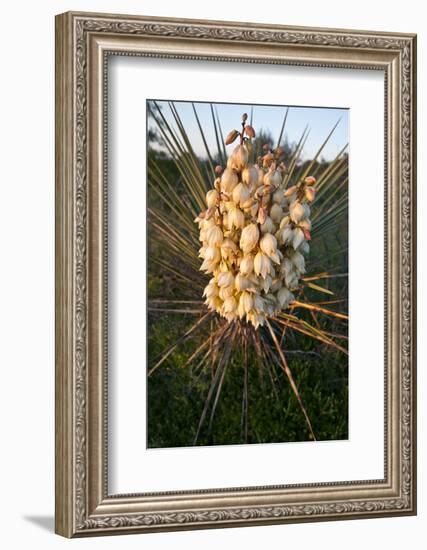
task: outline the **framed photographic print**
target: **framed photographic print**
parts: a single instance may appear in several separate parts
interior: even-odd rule
[[[303,28],[216,21],[201,21],[67,12],[56,19],[56,532],[68,537],[416,514],[415,337],[415,179],[416,37],[410,34]]]

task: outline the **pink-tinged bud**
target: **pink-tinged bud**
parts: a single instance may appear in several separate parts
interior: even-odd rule
[[[285,190],[284,195],[286,197],[288,197],[295,193],[297,189],[297,188],[295,185]]]
[[[305,197],[309,202],[313,202],[314,201],[316,192],[314,187],[306,187],[304,191]]]
[[[303,229],[304,236],[307,241],[310,241],[312,237],[311,238],[311,234],[309,230],[305,229]]]
[[[226,145],[228,145],[234,142],[237,137],[239,136],[239,132],[236,130],[232,130],[227,136],[225,142]]]
[[[246,125],[244,129],[244,130],[246,134],[249,138],[254,138],[255,136],[255,131],[252,126],[248,125]]]

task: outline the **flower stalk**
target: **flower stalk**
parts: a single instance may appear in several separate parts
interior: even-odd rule
[[[204,291],[205,302],[210,311],[215,311],[230,322],[238,319],[245,320],[256,328],[264,324],[267,318],[286,310],[295,298],[294,293],[299,287],[300,279],[305,273],[305,259],[309,252],[311,236],[310,205],[315,199],[315,177],[309,176],[290,187],[286,187],[286,168],[281,147],[273,151],[266,148],[256,164],[251,164],[252,140],[255,136],[255,130],[246,123],[247,113],[242,116],[242,130],[231,130],[226,139],[226,145],[232,144],[239,136],[239,142],[227,160],[227,166],[215,168],[216,178],[212,188],[206,194],[206,210],[200,213],[195,221],[199,227],[199,238],[202,244],[198,254],[202,261],[200,270],[212,276]]]

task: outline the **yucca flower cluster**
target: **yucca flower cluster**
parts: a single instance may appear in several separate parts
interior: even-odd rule
[[[245,319],[256,328],[264,323],[267,316],[272,316],[289,307],[295,298],[294,293],[305,270],[305,257],[309,252],[311,236],[310,205],[315,197],[315,178],[309,177],[286,188],[287,170],[283,160],[283,151],[280,147],[273,151],[265,147],[263,156],[252,162],[254,129],[246,123],[247,115],[243,114],[241,133],[234,129],[227,137],[226,144],[232,143],[239,137],[240,141],[228,159],[226,168],[217,167],[213,188],[206,193],[207,210],[202,212],[195,220],[199,226],[202,245],[198,254],[203,260],[200,270],[212,276],[204,290],[205,302],[210,310],[216,311],[230,322],[236,319]]]

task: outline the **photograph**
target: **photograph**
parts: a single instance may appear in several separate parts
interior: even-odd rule
[[[349,177],[349,108],[296,105],[276,105],[203,102],[155,98],[146,100],[147,131],[147,448],[310,442],[349,439],[348,395],[349,391],[348,215]]]

